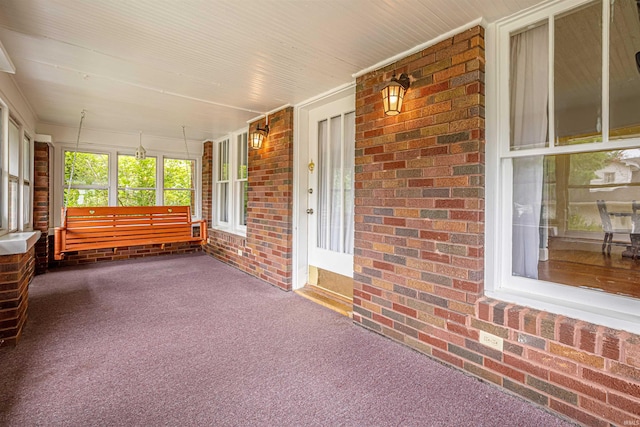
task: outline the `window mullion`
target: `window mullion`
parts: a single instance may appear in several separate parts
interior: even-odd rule
[[[548,131],[549,147],[551,148],[555,147],[555,96],[554,75],[555,67],[554,63],[555,49],[555,20],[553,15],[548,18],[548,27],[549,31],[548,44],[548,52],[549,56],[548,63],[548,120]]]
[[[609,142],[609,61],[610,39],[609,35],[610,21],[610,13],[611,9],[609,0],[603,0],[603,4],[602,41],[602,90],[601,125],[602,139],[603,143]]]

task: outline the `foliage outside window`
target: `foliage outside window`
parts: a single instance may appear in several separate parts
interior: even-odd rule
[[[216,152],[215,199],[216,225],[237,232],[242,233],[246,232],[248,197],[248,132],[238,132],[225,139],[218,142]]]
[[[230,209],[229,202],[229,181],[230,176],[229,172],[230,146],[230,142],[228,138],[218,143],[217,182],[216,186],[217,202],[217,221],[219,225],[229,224],[229,213]]]
[[[118,191],[117,202],[118,206],[156,206],[156,157],[149,157],[139,160],[131,155],[118,155]]]
[[[109,155],[104,153],[100,153],[64,151],[64,201],[68,207],[109,206]],[[73,168],[73,178],[70,184],[69,183],[71,176]]]
[[[164,158],[164,188],[163,195],[164,205],[181,206],[191,206],[191,212],[196,212],[195,201],[195,163],[193,160]]]
[[[498,228],[511,241],[503,243],[497,256],[509,261],[503,263],[501,287],[547,295],[571,295],[574,302],[579,301],[588,306],[601,303],[612,309],[624,305],[620,299],[604,297],[604,293],[640,298],[640,288],[629,283],[640,280],[629,254],[634,223],[634,200],[640,201],[640,109],[636,107],[640,96],[640,77],[635,60],[635,52],[640,50],[640,20],[635,2],[598,2],[559,2],[523,19],[509,21],[499,29],[500,55],[510,66],[500,70],[510,78],[500,78],[498,83],[501,103],[500,116],[510,118],[498,124],[503,147],[500,152],[502,181],[507,183],[501,196],[504,217],[509,217],[508,228]],[[615,229],[611,256],[603,249],[604,234],[611,228]],[[601,292],[597,298],[576,288],[596,289]],[[598,205],[607,207],[603,215]],[[563,290],[549,284],[561,284]]]
[[[237,134],[236,139],[237,167],[236,184],[237,189],[236,189],[238,208],[237,225],[246,227],[247,223],[248,188],[248,132]]]

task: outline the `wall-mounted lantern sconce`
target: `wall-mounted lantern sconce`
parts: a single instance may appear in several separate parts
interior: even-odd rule
[[[410,85],[410,78],[404,73],[402,73],[399,78],[396,78],[395,72],[392,78],[384,87],[381,91],[383,102],[384,113],[387,115],[397,115],[400,113],[404,96]]]
[[[249,139],[249,143],[251,148],[256,149],[260,149],[262,146],[264,140],[269,133],[268,117],[267,115],[265,127],[263,129],[258,125],[255,131],[250,134]]]
[[[135,154],[135,158],[138,160],[142,160],[146,159],[146,151],[142,145],[141,141],[142,139],[142,132],[140,132],[140,139],[139,146],[136,151]]]

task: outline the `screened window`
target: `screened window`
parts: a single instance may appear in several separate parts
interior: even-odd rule
[[[196,212],[195,201],[195,162],[192,160],[164,158],[164,186],[163,195],[164,205],[183,206],[191,206],[191,212]]]
[[[156,205],[156,157],[148,157],[139,160],[131,155],[118,155],[118,183],[117,206],[152,206]]]
[[[216,225],[234,232],[246,233],[248,201],[248,132],[237,132],[222,140],[217,142],[215,182],[215,199]]]
[[[64,151],[64,201],[67,206],[79,207],[86,206],[109,206],[109,155],[105,153],[98,153],[75,151]]]

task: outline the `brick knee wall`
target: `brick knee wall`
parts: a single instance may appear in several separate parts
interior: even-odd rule
[[[51,256],[49,260],[49,268],[56,268],[68,266],[72,266],[112,261],[141,258],[156,256],[178,254],[182,254],[198,252],[202,250],[202,246],[198,243],[186,242],[188,243],[174,243],[166,244],[164,248],[160,245],[146,245],[118,248],[115,252],[111,249],[98,249],[75,252],[71,252],[65,255],[64,259],[57,261]],[[54,236],[49,236],[49,253],[54,254]]]
[[[356,92],[356,126],[354,322],[366,327],[586,425],[603,426],[640,424],[640,336],[490,299],[484,297],[484,75],[484,29],[475,27],[401,60],[396,63],[358,78]],[[384,117],[380,89],[394,74],[408,73],[412,80],[401,115]],[[480,344],[481,330],[503,339],[503,351]]]
[[[22,254],[0,256],[0,347],[7,345],[15,345],[19,339],[27,317],[28,295],[28,288],[34,275],[35,263],[34,247],[27,252]]]

